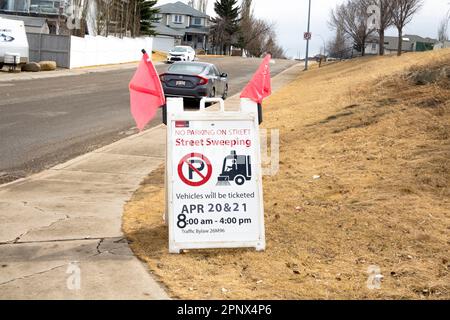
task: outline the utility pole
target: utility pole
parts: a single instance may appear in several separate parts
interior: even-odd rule
[[[305,67],[305,71],[308,70],[309,52],[309,38],[307,39],[306,50]],[[308,18],[308,22],[307,29],[308,35],[310,32],[310,27],[311,9],[311,0],[309,0]]]

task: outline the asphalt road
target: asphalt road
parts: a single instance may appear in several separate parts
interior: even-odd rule
[[[129,110],[129,99],[128,84],[135,70],[130,69],[61,77],[0,83],[0,184],[8,182],[48,168],[137,132]],[[202,60],[214,63],[224,72],[228,72],[230,96],[240,92],[260,64],[261,59],[228,58],[211,58]],[[295,63],[291,61],[277,60],[271,67],[272,77]],[[161,124],[161,115],[159,114],[147,128]],[[166,65],[157,66],[158,72],[166,71]]]

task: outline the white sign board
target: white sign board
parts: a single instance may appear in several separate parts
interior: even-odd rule
[[[259,250],[265,250],[264,222],[258,117],[256,104],[246,99],[242,101],[241,110],[237,112],[225,112],[223,101],[219,99],[213,99],[220,102],[221,108],[219,112],[204,109],[204,102],[199,111],[183,111],[183,99],[167,99],[167,160],[166,175],[169,229],[169,248],[171,253],[178,253],[184,249],[253,247]]]

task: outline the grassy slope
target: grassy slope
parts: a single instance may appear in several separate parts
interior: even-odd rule
[[[177,256],[167,254],[167,231],[161,220],[163,209],[163,170],[152,173],[125,208],[124,230],[131,242],[134,252],[143,259],[168,287],[173,297],[233,299],[258,298],[290,299],[327,298],[450,298],[449,256],[450,200],[450,87],[447,79],[434,84],[416,86],[408,77],[408,69],[439,68],[450,63],[450,50],[397,57],[367,58],[334,64],[299,75],[299,79],[272,96],[265,105],[265,127],[281,129],[280,171],[276,176],[264,178],[267,250],[264,254],[248,250],[235,250],[195,252]],[[381,290],[367,290],[367,268],[372,265],[379,266],[384,277]],[[311,179],[315,175],[320,175],[322,179]]]

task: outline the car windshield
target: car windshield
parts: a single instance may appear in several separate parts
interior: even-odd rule
[[[171,51],[174,52],[187,52],[187,48],[181,47],[176,47]]]
[[[168,70],[170,72],[178,73],[195,74],[200,74],[205,70],[206,66],[200,64],[195,64],[175,63],[175,64],[171,66]]]

